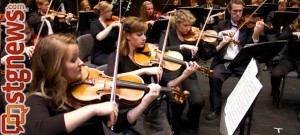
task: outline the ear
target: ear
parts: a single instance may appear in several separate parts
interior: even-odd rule
[[[230,14],[231,12],[229,8],[228,7],[227,10]]]
[[[131,36],[129,33],[126,33],[125,36],[126,36],[126,40],[129,41]]]

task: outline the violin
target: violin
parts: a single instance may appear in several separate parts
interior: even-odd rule
[[[120,21],[120,18],[116,16],[113,15],[111,18],[112,19],[107,20],[106,23],[107,26],[111,25],[114,21]]]
[[[152,44],[148,43],[146,43],[144,48],[142,49],[144,50],[136,50],[134,53],[134,59],[137,64],[141,66],[146,67],[157,65],[161,56],[161,52],[158,48],[158,47]],[[175,71],[179,69],[182,65],[186,66],[186,62],[182,60],[184,59],[183,58],[182,54],[176,51],[167,51],[169,52],[165,52],[163,58],[164,60],[162,64],[162,67],[171,71]],[[210,70],[202,66],[200,66],[199,65],[198,70],[208,75],[212,75],[213,74],[213,70]]]
[[[162,13],[158,11],[154,11],[153,13],[149,18],[149,20],[156,21],[161,18],[166,19],[168,18],[168,15],[166,14],[160,14]]]
[[[244,26],[245,27],[251,29],[253,29],[254,28],[257,21],[262,21],[264,20],[259,17],[250,17],[250,14],[245,15],[243,18],[241,18],[238,24],[238,28],[242,27],[241,25],[245,22],[246,22]],[[264,24],[266,28],[271,29],[273,29],[273,26],[266,24]]]
[[[216,31],[212,30],[206,30],[205,32],[204,30],[203,36],[201,38],[205,43],[209,45],[213,45],[215,44],[217,40],[222,40],[223,38],[219,36],[218,35]],[[201,30],[200,29],[196,27],[192,27],[190,32],[188,33],[189,34],[183,35],[185,42],[193,44],[198,40],[197,37],[198,39],[200,32],[201,34]],[[234,44],[238,44],[241,43],[237,40],[231,39],[231,43],[232,41]]]
[[[103,72],[95,69],[82,66],[82,79],[78,82],[74,84],[70,91],[71,95],[79,104],[84,105],[105,101],[109,100],[110,98],[113,82],[111,77],[106,76]],[[116,83],[117,87],[116,96],[118,97],[119,101],[125,104],[130,105],[135,105],[139,103],[148,89],[147,84],[144,84],[143,79],[136,75],[128,75],[119,77]],[[189,92],[182,92],[179,87],[175,87],[169,88],[165,87],[161,87],[161,92],[171,92],[171,96],[176,102],[183,103],[184,99],[189,96]]]

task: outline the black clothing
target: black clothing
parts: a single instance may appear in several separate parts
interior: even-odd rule
[[[108,58],[109,54],[113,52],[116,48],[115,42],[117,41],[118,37],[118,33],[116,28],[113,28],[107,36],[103,40],[99,41],[95,38],[97,34],[105,29],[104,27],[99,20],[100,19],[96,19],[90,23],[90,30],[91,34],[94,39],[94,43],[91,56],[91,62],[94,64],[99,65],[97,66],[103,65],[108,63]]]
[[[285,46],[281,52],[280,56],[281,58],[279,62],[276,67],[272,70],[271,77],[272,92],[271,94],[272,96],[276,95],[278,96],[280,84],[281,84],[281,78],[285,76],[290,72],[294,70],[296,70],[298,74],[298,78],[300,78],[300,55],[299,51],[300,49],[300,45],[299,47],[300,42],[297,38],[297,36],[293,36],[292,33],[296,31],[289,26],[287,27],[286,27],[282,34],[281,34],[279,38],[282,39],[287,39],[289,40],[287,45]]]
[[[41,19],[43,15],[39,12],[34,12],[30,14],[27,21],[32,26],[34,30],[34,34],[38,34],[40,28],[42,24],[42,19]],[[65,33],[69,31],[69,25],[65,22],[60,23],[58,19],[59,18],[56,18],[52,21],[49,19],[52,29],[54,33],[62,32],[66,32]],[[45,21],[40,35],[40,36],[44,37],[44,36],[48,35],[48,28],[46,23]]]
[[[278,12],[276,11],[272,11],[267,15],[266,24],[271,25],[272,25],[274,26],[273,27],[273,29],[269,29],[264,33],[266,33],[266,37],[268,41],[274,41],[278,40],[279,37],[281,33],[279,32],[281,31],[283,31],[281,30],[285,28],[280,28],[280,26],[278,26],[274,25],[273,24],[275,18],[274,17],[275,12]],[[278,17],[277,19],[279,19]]]
[[[199,123],[201,111],[204,105],[204,100],[198,84],[198,79],[196,75],[196,73],[194,73],[181,83],[181,89],[183,90],[187,90],[189,91],[191,96],[189,98],[189,109],[187,115],[191,127],[195,129],[199,128]],[[175,29],[171,29],[167,38],[166,51],[170,50],[179,52],[183,55],[184,59],[184,61],[188,62],[192,60],[192,55],[190,50],[180,50],[180,45],[185,43],[178,38],[178,37]],[[184,109],[185,103],[184,104],[172,103],[171,107],[172,111],[172,121],[173,130],[176,132],[180,132],[180,122],[182,113]],[[174,79],[181,75],[185,69],[186,67],[182,66],[179,70],[175,71],[172,71],[164,70],[162,79],[161,81],[162,85],[166,85],[169,81]],[[162,49],[166,31],[162,32],[158,45],[159,44],[160,49]],[[205,53],[201,53],[200,51],[196,54],[200,57],[203,57],[200,55],[205,55]],[[203,47],[204,46],[199,46],[199,48]],[[203,49],[198,49],[201,50]]]
[[[26,117],[25,134],[36,135],[59,135],[68,134],[67,131],[66,130],[64,118],[64,113],[75,110],[71,107],[66,105],[68,107],[69,111],[59,111],[52,109],[51,104],[53,104],[52,102],[40,96],[34,95],[33,95],[26,101],[25,105],[30,108],[30,110]],[[107,117],[102,117],[94,116],[89,120],[78,127],[70,133],[69,134],[72,135],[80,135],[84,134],[93,135],[104,135],[103,127],[101,122],[106,120]],[[127,112],[129,111],[120,111],[118,115],[118,118],[117,123],[114,127],[115,132],[119,132],[123,129],[130,126],[129,122],[127,120]]]
[[[158,134],[171,135],[171,129],[168,122],[167,118],[165,114],[160,108],[160,103],[156,100],[154,100],[147,108],[138,120],[138,123],[142,122],[142,123],[142,127],[138,128],[138,126],[141,126],[141,125],[137,125],[131,128],[130,128],[128,132],[124,132],[124,134],[131,134],[135,132],[137,132],[141,135],[143,131],[146,134]],[[118,74],[132,71],[140,69],[140,67],[133,62],[128,56],[120,55],[119,59]],[[115,51],[109,55],[107,71],[106,69],[105,73],[106,75],[113,76],[116,51]],[[151,82],[151,76],[147,75],[143,75],[141,76],[143,79],[145,84],[150,84]]]
[[[230,44],[229,43],[223,47],[220,51],[211,55],[211,56],[215,56],[211,64],[211,68],[214,72],[214,74],[210,76],[209,75],[210,94],[210,98],[209,96],[210,102],[210,111],[219,113],[221,109],[221,102],[222,104],[221,97],[221,92],[222,86],[225,80],[227,80],[234,73],[237,77],[241,77],[246,67],[238,67],[230,69],[227,69],[226,65],[231,61],[229,60],[225,60],[224,57]],[[253,43],[252,34],[253,36],[253,31],[249,29],[243,29],[243,28],[239,30],[239,35],[238,40],[239,38],[240,43],[238,47],[241,51],[245,45],[249,43]],[[217,27],[216,26],[216,31],[219,32],[225,30],[231,29],[232,25],[230,19],[220,21]]]

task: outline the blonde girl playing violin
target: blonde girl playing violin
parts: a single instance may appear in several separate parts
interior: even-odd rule
[[[120,75],[133,74],[141,76],[146,84],[151,83],[151,76],[155,76],[155,77],[159,82],[163,74],[163,71],[161,67],[156,67],[140,68],[135,62],[134,58],[134,54],[135,50],[143,48],[145,45],[146,38],[145,34],[148,28],[148,25],[140,19],[136,17],[127,17],[124,22],[121,44],[120,56],[118,72]],[[143,126],[140,128],[134,127],[129,130],[134,130],[139,133],[148,135],[153,134],[157,134],[172,135],[171,129],[166,117],[165,113],[160,109],[160,105],[158,101],[154,100],[139,119],[138,123],[141,122]],[[185,70],[183,75],[170,81],[170,85],[175,86],[177,85],[191,74],[195,72],[198,65],[194,62],[189,63],[192,66],[186,65],[189,67]],[[113,76],[114,64],[115,59],[116,51],[109,56],[109,61],[107,70],[105,72],[106,76],[107,75]]]
[[[112,17],[112,11],[113,5],[110,4],[106,1],[101,1],[95,6],[94,7],[94,11],[98,16],[98,18],[91,22],[90,27],[90,32],[94,40],[94,43],[91,56],[91,62],[96,65],[100,66],[101,65],[107,64],[107,59],[110,53],[112,53],[116,48],[116,42],[118,38],[118,26],[122,26],[120,22],[116,21],[109,25],[107,23]]]
[[[81,67],[84,63],[78,58],[79,51],[76,39],[72,34],[54,34],[41,39],[41,40],[36,47],[32,59],[32,64],[31,68],[32,72],[32,81],[30,85],[30,90],[27,97],[26,106],[31,108],[26,117],[25,134],[35,135],[66,134],[83,134],[104,135],[102,124],[103,121],[106,125],[108,120],[114,127],[113,132],[119,132],[133,124],[145,109],[157,96],[160,90],[160,86],[152,84],[148,85],[150,92],[144,96],[140,104],[133,108],[129,109],[119,109],[117,104],[113,102],[104,102],[81,106],[70,97],[69,89],[75,81],[76,82],[82,78]]]

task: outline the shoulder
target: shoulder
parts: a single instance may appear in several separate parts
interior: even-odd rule
[[[49,104],[49,100],[48,100],[40,95],[41,94],[35,94],[31,96],[27,99],[25,104],[28,106],[39,105],[44,106],[48,106]]]

